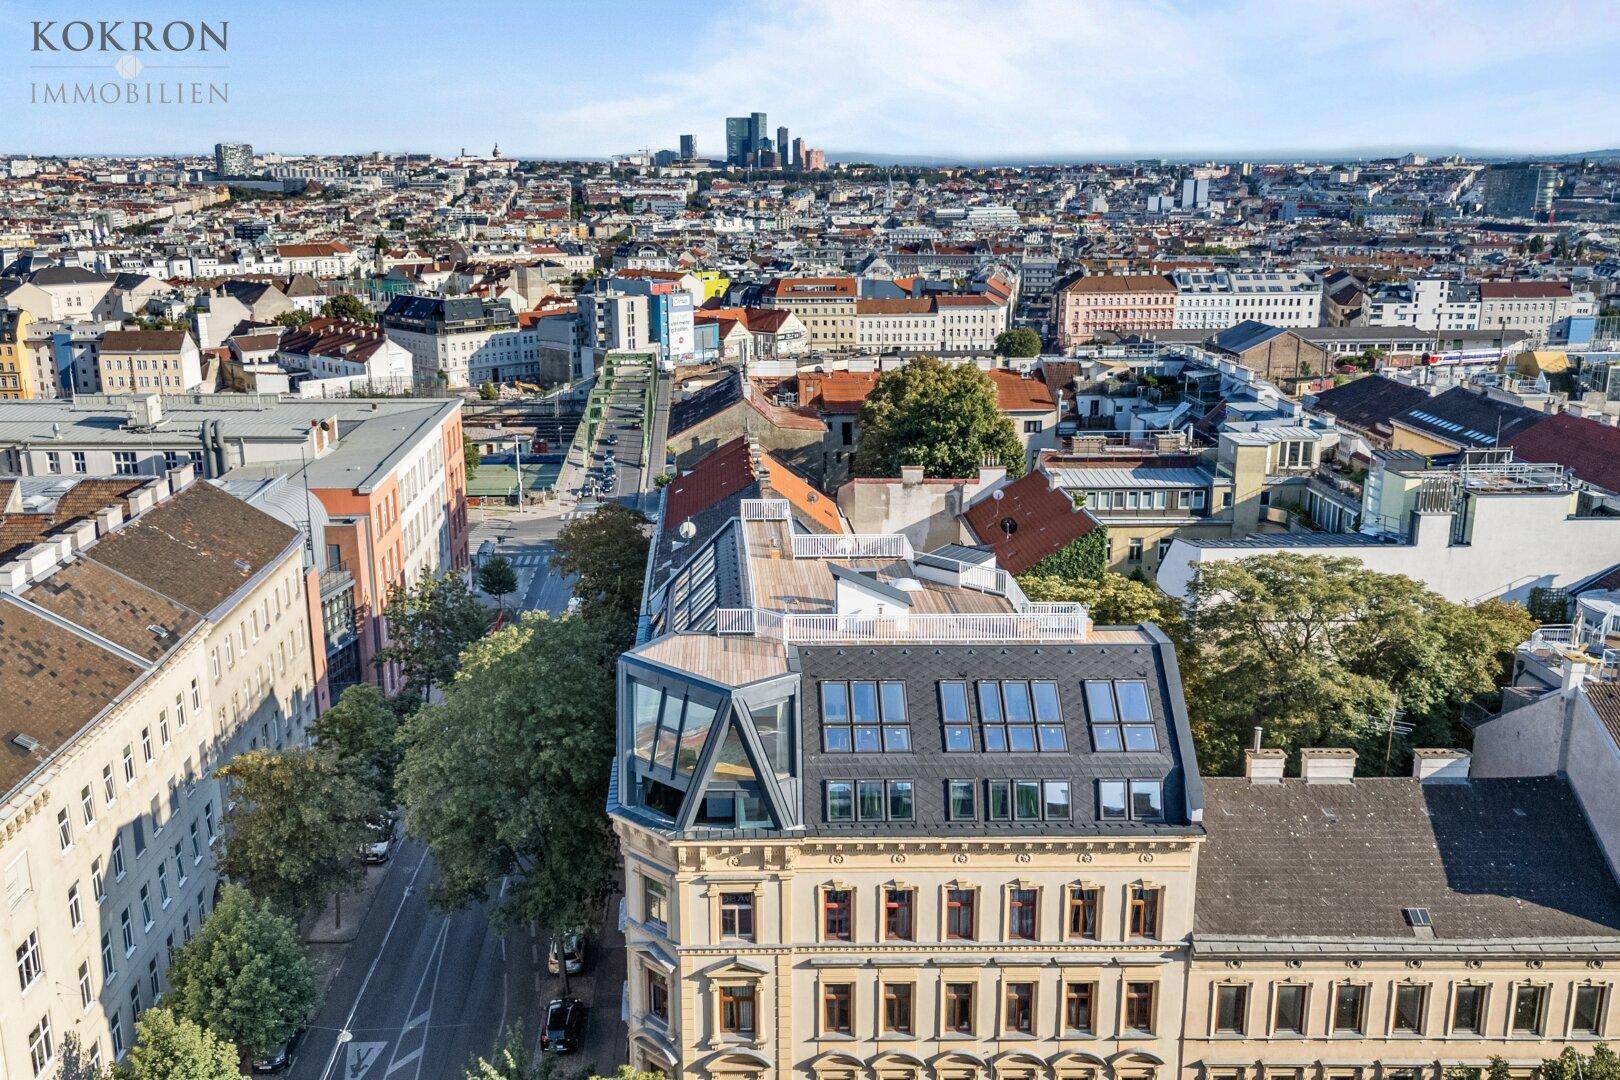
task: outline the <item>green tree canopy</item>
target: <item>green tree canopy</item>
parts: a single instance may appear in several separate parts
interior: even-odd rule
[[[300,309],[294,309],[283,313],[277,316],[272,320],[275,324],[291,328],[301,327],[311,321],[312,317],[308,312]]]
[[[402,753],[396,740],[400,717],[378,688],[368,683],[357,683],[347,688],[332,707],[317,717],[310,729],[310,736],[317,751],[335,761],[351,776],[362,781],[377,792],[380,802],[385,805],[392,804],[394,776]]]
[[[207,1029],[163,1006],[154,1006],[141,1013],[135,1024],[135,1039],[126,1061],[114,1071],[115,1080],[241,1080],[240,1058],[236,1048]]]
[[[295,923],[237,885],[226,885],[215,910],[205,919],[197,936],[177,950],[169,970],[170,991],[163,1002],[176,1013],[251,1054],[263,1054],[292,1036],[305,1022],[320,1001],[313,964],[299,943]]]
[[[375,314],[365,302],[352,294],[342,293],[328,298],[321,307],[321,314],[326,317],[368,323],[377,321]]]
[[[1042,575],[1033,571],[1018,577],[1019,583],[1030,600],[1038,602],[1064,602],[1085,604],[1094,623],[1101,625],[1128,625],[1151,621],[1159,625],[1173,638],[1184,632],[1185,622],[1178,602],[1152,586],[1124,575],[1109,572],[1093,577],[1074,579]]]
[[[481,464],[481,451],[476,443],[468,436],[464,434],[463,439],[464,462],[466,474],[469,479],[476,475],[477,471]]]
[[[1545,1060],[1537,1071],[1537,1080],[1620,1080],[1620,1057],[1604,1043],[1598,1043],[1590,1053],[1583,1054],[1577,1047],[1567,1046],[1557,1057]]]
[[[1011,476],[1023,475],[1025,455],[1011,419],[1001,413],[994,382],[972,363],[946,364],[933,356],[923,356],[900,368],[882,374],[859,412],[861,430],[853,466],[855,476],[894,477],[904,465],[922,465],[929,477],[958,478],[973,476],[986,461],[1003,465]]]
[[[994,349],[998,355],[1015,358],[1025,358],[1034,357],[1040,354],[1042,344],[1040,336],[1035,330],[1028,328],[1014,328],[1002,332],[995,338]]]
[[[1267,745],[1293,751],[1306,746],[1348,746],[1358,750],[1363,765],[1374,770],[1382,763],[1390,715],[1399,707],[1416,727],[1414,744],[1447,746],[1457,742],[1456,718],[1464,705],[1495,690],[1515,646],[1527,637],[1534,624],[1519,606],[1494,602],[1469,607],[1450,603],[1407,577],[1370,571],[1355,559],[1311,557],[1284,552],[1203,564],[1190,590],[1188,610],[1203,692],[1189,692],[1202,763],[1211,772],[1234,768],[1254,724],[1264,726]]]
[[[452,572],[436,575],[426,568],[417,582],[394,588],[385,611],[390,640],[376,655],[377,664],[400,663],[407,685],[425,700],[433,686],[446,684],[454,677],[463,648],[483,635],[489,622],[486,612],[459,574]]]
[[[571,616],[559,620],[531,611],[517,623],[469,647],[457,679],[445,687],[442,702],[424,707],[401,729],[406,754],[398,778],[411,832],[426,841],[439,867],[434,899],[450,908],[483,901],[504,875],[512,882],[496,913],[507,925],[530,918],[552,932],[578,931],[595,925],[618,870],[615,846],[603,809],[614,747],[615,660],[621,639],[617,622]]]
[[[1070,542],[1058,551],[1045,557],[1026,573],[1072,580],[1100,577],[1108,568],[1110,544],[1107,526],[1097,525],[1084,535]]]
[[[324,904],[333,893],[353,886],[362,874],[356,858],[367,837],[366,826],[381,810],[378,791],[327,755],[304,749],[277,751],[261,749],[242,754],[218,771],[231,785],[232,803],[226,814],[226,843],[219,867],[224,875],[295,918]]]
[[[477,580],[479,588],[488,595],[496,597],[501,608],[504,612],[504,596],[514,592],[517,588],[518,583],[516,571],[511,561],[504,556],[497,555],[482,562],[477,571]]]
[[[621,504],[609,502],[590,515],[570,521],[561,530],[555,543],[551,564],[557,572],[578,576],[573,591],[581,600],[581,613],[589,618],[601,617],[616,618],[623,624],[632,624],[639,612],[649,546],[644,515]]]

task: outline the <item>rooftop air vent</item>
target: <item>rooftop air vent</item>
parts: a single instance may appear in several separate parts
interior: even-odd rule
[[[252,569],[252,565],[248,561],[241,558],[236,558],[232,561],[236,567],[243,572],[247,572]]]
[[[24,733],[18,732],[11,736],[10,741],[25,753],[31,754],[39,748],[40,744],[38,740]]]

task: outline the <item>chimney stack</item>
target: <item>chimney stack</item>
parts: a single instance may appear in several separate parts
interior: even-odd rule
[[[1467,751],[1451,748],[1416,748],[1413,752],[1413,777],[1423,783],[1464,782],[1469,778],[1471,755]]]
[[[920,465],[907,465],[900,468],[903,487],[911,487],[922,483],[925,473],[924,467]]]
[[[1253,784],[1280,784],[1284,776],[1286,753],[1280,749],[1253,749],[1245,752],[1245,775]]]
[[[1314,784],[1335,783],[1352,783],[1357,756],[1356,752],[1348,748],[1307,748],[1301,750],[1301,776],[1308,783]]]

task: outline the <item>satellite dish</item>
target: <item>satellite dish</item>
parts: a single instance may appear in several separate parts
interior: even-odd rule
[[[999,502],[1004,498],[1004,493],[1000,488],[992,492],[992,499]]]
[[[684,540],[689,541],[695,537],[697,531],[693,522],[686,520],[678,527],[677,532],[679,537]]]

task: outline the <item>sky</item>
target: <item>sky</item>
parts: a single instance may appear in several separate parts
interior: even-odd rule
[[[501,151],[509,156],[567,158],[676,147],[681,133],[696,134],[701,155],[721,154],[724,117],[758,111],[833,156],[888,155],[964,161],[1025,161],[1070,158],[1305,156],[1454,148],[1496,153],[1571,153],[1620,145],[1620,5],[1614,0],[1371,0],[1350,4],[1311,0],[794,0],[621,2],[612,0],[447,3],[424,0],[268,0],[201,4],[0,0],[0,153],[202,153],[218,141],[247,141],[263,152]],[[229,20],[227,55],[149,56],[135,80],[228,82],[228,101],[208,104],[46,103],[38,87],[63,82],[128,83],[112,66],[120,54],[52,55],[33,51],[33,22],[140,18]],[[182,71],[158,66],[175,60],[225,64],[224,68]],[[36,66],[52,62],[82,62],[78,70]]]

